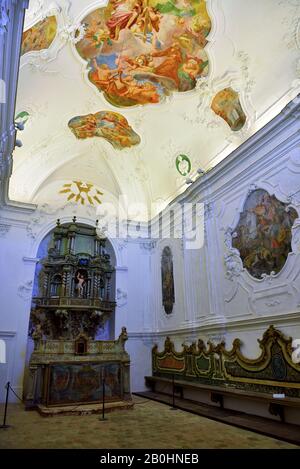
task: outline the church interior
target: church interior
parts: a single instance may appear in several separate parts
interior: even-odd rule
[[[300,448],[300,11],[299,0],[0,0],[0,449],[87,449],[91,448],[136,449]]]

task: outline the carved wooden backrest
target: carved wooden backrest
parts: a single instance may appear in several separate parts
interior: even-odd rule
[[[183,350],[179,352],[175,351],[173,342],[167,337],[163,351],[159,352],[158,347],[154,346],[152,351],[153,361],[153,374],[159,376],[169,376],[173,374],[188,380],[193,380],[209,384],[216,384],[254,391],[269,392],[282,392],[288,395],[300,398],[300,364],[293,363],[292,356],[292,338],[288,338],[273,326],[270,326],[263,335],[262,339],[258,339],[261,352],[257,358],[251,359],[245,357],[241,351],[242,342],[238,338],[234,340],[231,350],[226,350],[224,341],[215,346],[210,341],[207,348],[201,339],[189,346],[183,344]]]

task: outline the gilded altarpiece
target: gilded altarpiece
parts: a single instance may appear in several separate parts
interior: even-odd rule
[[[44,407],[61,406],[102,402],[104,388],[105,401],[131,401],[129,372],[130,366],[130,358],[124,347],[128,336],[125,327],[117,340],[97,340],[98,332],[103,329],[107,321],[114,317],[116,303],[114,297],[114,280],[115,270],[106,247],[106,240],[97,236],[97,226],[91,227],[79,224],[74,216],[72,223],[61,225],[59,219],[50,241],[46,257],[41,262],[41,268],[38,274],[38,292],[32,300],[30,335],[34,343],[34,349],[29,360],[29,371],[26,386],[26,407],[37,407],[40,411]]]

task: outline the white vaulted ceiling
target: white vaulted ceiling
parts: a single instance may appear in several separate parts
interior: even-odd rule
[[[198,167],[209,170],[274,117],[300,90],[300,64],[299,60],[300,38],[299,27],[300,0],[206,0],[207,10],[212,24],[204,51],[200,51],[200,57],[207,55],[208,67],[198,79],[193,89],[177,91],[169,79],[170,92],[157,103],[136,104],[129,107],[111,100],[92,83],[88,76],[87,61],[80,56],[76,48],[77,41],[85,32],[80,24],[91,12],[105,6],[107,1],[75,0],[31,0],[26,17],[24,32],[48,16],[56,16],[57,33],[49,48],[25,53],[21,57],[16,114],[25,111],[29,114],[24,131],[18,135],[24,145],[13,154],[14,163],[9,192],[10,198],[18,201],[61,206],[67,202],[71,181],[80,181],[91,185],[100,192],[101,201],[116,201],[120,195],[130,202],[143,202],[148,209],[154,204],[153,216],[187,187],[186,176],[179,173],[176,167],[176,157],[181,154],[187,155],[191,163],[191,170],[187,177],[195,180]],[[133,129],[131,146],[120,149],[104,138],[95,135],[84,139],[76,138],[67,123],[76,116],[99,113],[103,111],[117,113],[126,118],[129,126]],[[247,121],[240,130],[232,130],[226,121],[212,111],[211,104],[215,95],[222,90],[232,88],[237,94]],[[161,13],[161,18],[168,15],[168,22],[189,22],[191,16],[178,12],[185,9],[190,12],[194,0],[150,0],[150,6],[160,3],[160,12],[164,12],[173,4],[173,13]],[[141,41],[141,53],[153,46],[139,37],[138,22],[134,28],[121,29],[119,36],[108,40],[107,49],[113,40],[126,48],[129,40]],[[161,50],[170,45],[167,35],[159,37]],[[146,210],[136,216],[145,220],[151,216]],[[156,62],[156,70],[166,57]],[[130,0],[118,0],[121,4]],[[155,40],[155,31],[150,38]],[[136,2],[131,1],[132,10]],[[157,84],[157,77],[151,83]],[[160,81],[160,87],[167,86]],[[67,192],[60,192],[65,187]],[[83,203],[90,203],[88,198]]]

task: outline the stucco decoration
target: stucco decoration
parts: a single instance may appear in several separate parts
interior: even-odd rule
[[[117,300],[117,305],[118,307],[122,307],[126,305],[127,303],[127,292],[121,289],[122,288],[117,288],[116,294]]]
[[[80,181],[71,181],[73,182],[64,184],[62,189],[60,190],[60,194],[65,194],[67,197],[67,201],[73,200],[77,203],[81,203],[83,205],[88,204],[92,205],[96,204],[100,204],[102,203],[99,197],[104,194],[101,192],[92,184]]]
[[[226,253],[224,257],[224,260],[226,268],[226,275],[229,280],[231,280],[235,277],[238,277],[243,269],[243,265],[241,260],[239,251],[232,246],[232,240],[238,235],[232,232],[231,228],[226,228],[224,235],[224,241],[226,249]]]
[[[5,238],[9,231],[10,231],[11,227],[10,225],[6,224],[0,223],[0,238]]]
[[[33,282],[32,280],[28,280],[21,284],[18,288],[18,296],[22,298],[23,300],[27,300],[31,298],[32,290],[33,286]]]

